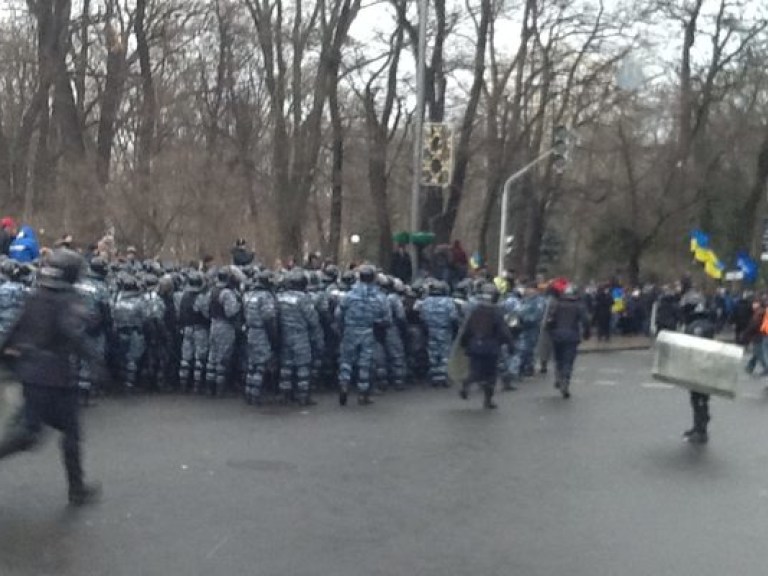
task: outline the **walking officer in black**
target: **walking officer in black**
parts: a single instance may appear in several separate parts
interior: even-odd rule
[[[513,336],[505,321],[503,311],[497,304],[499,293],[494,284],[488,283],[483,285],[477,297],[477,302],[469,313],[460,342],[469,360],[469,375],[463,383],[459,393],[462,399],[468,399],[470,385],[476,383],[482,387],[484,395],[483,408],[494,409],[498,407],[493,400],[497,377],[498,361],[503,343],[513,346]]]
[[[98,376],[103,372],[102,359],[96,358],[87,342],[85,331],[88,324],[87,310],[74,286],[85,266],[84,261],[76,252],[64,248],[54,251],[39,273],[39,288],[28,296],[24,310],[3,346],[4,353],[13,358],[17,375],[23,386],[24,405],[0,441],[0,460],[15,453],[32,449],[42,438],[43,426],[49,426],[62,432],[61,446],[69,491],[69,503],[78,506],[89,503],[98,498],[100,490],[98,486],[85,483],[81,460],[81,442],[79,416],[79,388],[71,361],[73,356],[91,360]]]

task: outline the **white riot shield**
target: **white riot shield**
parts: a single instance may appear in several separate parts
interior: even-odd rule
[[[652,374],[655,379],[682,387],[691,391],[720,396],[732,399],[736,397],[736,387],[742,365],[743,351],[742,347],[713,340],[669,331],[660,331],[655,344],[655,356]]]

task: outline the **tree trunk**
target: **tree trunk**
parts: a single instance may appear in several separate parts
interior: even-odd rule
[[[122,102],[124,85],[126,76],[125,66],[126,66],[125,38],[121,39],[109,21],[105,26],[105,33],[107,49],[106,80],[103,94],[102,94],[98,127],[96,169],[98,182],[104,188],[110,180],[110,169],[113,145],[116,132],[117,115]],[[111,18],[111,11],[106,18]]]
[[[343,192],[344,137],[343,127],[340,115],[338,96],[338,77],[331,85],[329,97],[329,104],[332,127],[332,184],[329,231],[329,256],[334,262],[338,262],[340,253],[342,228]]]
[[[761,243],[763,231],[764,213],[759,209],[768,193],[768,130],[764,136],[758,155],[755,170],[755,180],[742,210],[740,221],[748,224],[737,229],[737,245],[741,248],[750,247],[753,254],[759,254],[761,250]]]
[[[138,201],[148,208],[147,220],[152,220],[154,215],[152,206],[151,189],[151,166],[156,116],[156,104],[149,46],[145,28],[146,24],[146,0],[137,0],[134,30],[140,67],[142,100],[137,138],[137,167]],[[147,231],[152,234],[153,227],[146,220],[142,224],[142,236],[148,244],[153,247],[161,240],[155,237],[146,238]]]
[[[481,0],[481,11],[479,23],[477,29],[477,40],[473,68],[473,82],[470,89],[468,102],[463,118],[455,151],[455,164],[451,184],[448,188],[448,198],[444,209],[437,219],[435,230],[439,242],[449,242],[452,234],[467,177],[470,158],[470,146],[476,118],[485,78],[485,65],[486,51],[490,21],[492,17],[492,0]]]
[[[89,47],[90,9],[91,0],[82,0],[82,14],[80,28],[80,51],[77,66],[75,82],[78,115],[82,120],[85,116],[85,107],[86,77]]]
[[[3,120],[2,108],[0,108],[0,198],[11,200],[12,194],[12,165],[10,144],[5,132]]]

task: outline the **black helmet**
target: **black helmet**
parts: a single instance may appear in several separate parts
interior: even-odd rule
[[[322,286],[322,282],[321,273],[316,271],[312,271],[307,273],[308,281],[308,291],[315,292],[321,290]]]
[[[337,281],[339,277],[340,273],[338,266],[334,264],[329,264],[324,267],[323,273],[323,282],[327,284],[331,284]]]
[[[91,273],[97,277],[102,278],[106,277],[108,272],[108,266],[106,261],[104,258],[97,256],[92,259],[90,263],[90,269]]]
[[[219,268],[216,274],[216,278],[218,282],[224,284],[228,284],[230,280],[231,276],[231,272],[228,266],[224,266]]]
[[[189,273],[188,280],[189,287],[193,289],[202,289],[204,285],[205,280],[203,274],[198,271],[193,271]]]
[[[358,270],[359,280],[364,283],[373,283],[376,279],[376,271],[374,267],[365,263],[364,265],[360,266]]]
[[[379,273],[376,279],[377,283],[383,290],[390,291],[393,289],[393,285],[392,278],[383,273]]]
[[[285,285],[288,290],[304,291],[307,287],[308,281],[307,277],[303,269],[296,268],[290,271],[285,278]]]
[[[0,265],[0,272],[10,280],[15,280],[18,278],[19,268],[19,263],[15,260],[9,258],[5,258]]]
[[[495,284],[491,282],[488,282],[482,285],[478,293],[478,298],[483,301],[494,303],[498,301],[500,293],[498,289]]]
[[[165,295],[172,294],[174,290],[174,281],[171,275],[165,274],[167,275],[162,276],[157,283],[157,292],[161,295]]]
[[[472,291],[472,279],[465,278],[458,283],[457,284],[454,290],[454,296],[458,298],[465,299],[469,296]]]
[[[445,296],[449,295],[450,288],[446,282],[442,281],[433,281],[429,283],[428,292],[430,296]]]
[[[119,290],[135,291],[139,289],[138,281],[136,277],[126,272],[122,272],[118,274],[117,282]]]
[[[75,251],[65,248],[61,248],[52,252],[45,265],[40,272],[40,285],[50,288],[61,288],[76,283],[80,276],[83,270],[85,262],[83,258]]]
[[[148,288],[153,288],[157,286],[159,281],[157,276],[155,274],[149,273],[144,275],[143,280],[144,285]]]
[[[355,281],[355,276],[354,272],[350,271],[345,271],[341,276],[341,281],[343,285],[347,286],[351,286]]]

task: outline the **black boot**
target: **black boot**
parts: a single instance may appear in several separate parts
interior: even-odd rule
[[[459,395],[461,399],[466,400],[468,400],[469,396],[469,383],[465,382],[464,382],[461,387],[459,391]]]
[[[300,394],[298,398],[298,402],[300,406],[305,407],[309,407],[317,405],[317,401],[313,400],[309,392],[305,392]]]
[[[100,484],[96,483],[83,483],[75,487],[70,487],[68,496],[69,502],[72,506],[83,506],[95,503],[100,499],[102,491]]]
[[[499,406],[493,401],[494,390],[489,386],[484,389],[484,402],[483,407],[486,409],[495,409]]]

